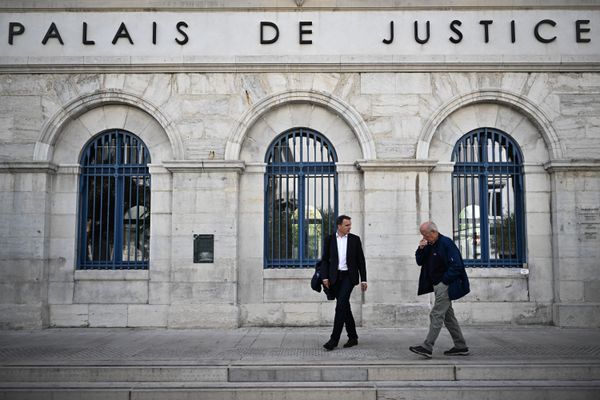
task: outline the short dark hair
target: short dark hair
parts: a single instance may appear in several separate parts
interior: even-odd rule
[[[344,220],[351,220],[351,217],[350,217],[346,215],[339,215],[336,219],[336,225],[342,225]]]

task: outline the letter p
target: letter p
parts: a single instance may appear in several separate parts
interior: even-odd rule
[[[25,31],[25,26],[22,24],[18,22],[10,22],[9,25],[8,41],[9,45],[13,45],[13,41],[14,37],[18,35],[22,35]]]

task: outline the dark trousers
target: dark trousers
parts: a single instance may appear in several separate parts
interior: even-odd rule
[[[338,271],[338,280],[334,286],[336,295],[336,306],[333,330],[331,336],[331,340],[338,344],[344,326],[345,324],[348,337],[354,339],[358,339],[355,323],[351,309],[350,298],[352,291],[354,287],[347,272]]]

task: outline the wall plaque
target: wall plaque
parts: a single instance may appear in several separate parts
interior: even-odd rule
[[[214,263],[214,234],[194,234],[194,248],[193,263]]]

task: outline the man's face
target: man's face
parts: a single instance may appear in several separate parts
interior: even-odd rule
[[[346,235],[350,232],[351,228],[351,220],[347,219],[342,220],[342,224],[338,225],[338,231],[341,236],[345,236]]]
[[[438,238],[438,232],[434,231],[421,230],[421,233],[424,239],[429,243],[434,243]]]

